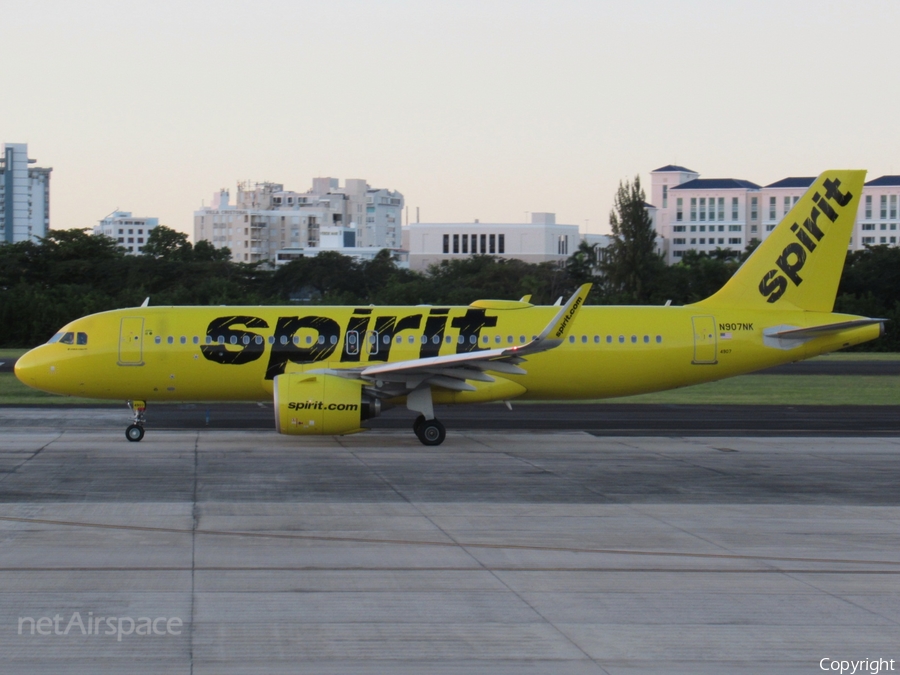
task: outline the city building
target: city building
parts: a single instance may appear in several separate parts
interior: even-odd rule
[[[434,264],[478,254],[493,255],[502,258],[513,258],[532,263],[549,262],[563,262],[577,250],[580,241],[579,228],[574,225],[556,224],[554,213],[532,213],[530,223],[469,223],[411,223],[408,227],[409,264],[412,270],[423,270]]]
[[[93,231],[93,235],[104,235],[116,241],[121,248],[125,248],[129,254],[140,254],[152,229],[158,226],[158,218],[142,218],[134,217],[131,212],[115,211],[99,222]]]
[[[312,188],[305,192],[285,191],[283,184],[242,182],[237,185],[235,204],[231,203],[230,190],[223,189],[215,193],[211,205],[197,210],[194,215],[194,241],[207,240],[218,248],[229,247],[235,261],[279,263],[304,255],[314,255],[321,250],[337,250],[362,257],[373,256],[382,248],[400,250],[403,235],[401,215],[404,205],[403,194],[386,189],[373,189],[362,179],[347,179],[342,188],[337,178],[314,178]]]
[[[49,182],[52,169],[29,166],[37,161],[28,158],[27,143],[6,143],[0,158],[0,242],[14,243],[25,241],[36,241],[46,236],[49,226]]]
[[[900,200],[900,175],[885,175],[867,182],[863,194],[863,200],[857,216],[854,237],[858,243],[857,248],[862,248],[866,246],[887,244],[893,246],[898,245],[898,200]]]
[[[743,251],[750,236],[758,236],[760,224],[760,186],[749,181],[737,179],[703,179],[695,172],[682,166],[668,165],[651,172],[651,198],[658,207],[656,226],[658,234],[668,240],[666,255],[668,264],[676,262],[689,250],[711,252],[718,248],[729,248],[736,251]]]
[[[711,252],[717,249],[729,249],[739,252],[754,240],[762,242],[789,212],[814,181],[815,177],[787,177],[764,186],[742,179],[703,179],[695,172],[682,166],[668,165],[651,172],[651,199],[658,205],[657,232],[668,241],[666,259],[669,264],[677,262],[687,250]],[[858,250],[871,245],[898,245],[898,201],[900,197],[900,176],[882,176],[866,183],[849,246],[849,250]]]

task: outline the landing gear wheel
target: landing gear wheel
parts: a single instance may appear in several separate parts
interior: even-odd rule
[[[414,433],[418,436],[422,425],[426,420],[425,416],[420,414],[416,419],[413,426]]]
[[[141,425],[133,424],[128,426],[125,433],[127,440],[133,442],[137,442],[141,441],[144,436],[144,429]]]
[[[419,439],[425,446],[438,446],[445,440],[446,432],[444,425],[436,419],[423,421],[416,432]]]

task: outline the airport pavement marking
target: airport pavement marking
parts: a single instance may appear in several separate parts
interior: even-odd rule
[[[737,560],[768,562],[816,563],[850,565],[879,565],[900,567],[900,561],[824,558],[707,553],[571,547],[557,547],[500,543],[494,544],[480,542],[411,540],[379,538],[269,533],[238,531],[155,527],[86,522],[0,516],[0,522],[12,522],[70,527],[150,532],[173,534],[200,535],[304,541],[319,541],[343,543],[355,543],[497,550],[519,550],[541,552],[553,552],[660,557]]]

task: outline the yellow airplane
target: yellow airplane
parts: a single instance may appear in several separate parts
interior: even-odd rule
[[[811,357],[875,339],[883,332],[883,320],[831,313],[863,186],[865,171],[826,171],[722,289],[708,299],[686,306],[584,306],[590,285],[582,286],[563,306],[541,307],[522,301],[480,300],[466,307],[141,307],[97,313],[69,323],[45,344],[26,353],[15,365],[16,376],[25,384],[52,393],[129,401],[134,418],[125,435],[131,442],[143,439],[147,401],[224,400],[274,401],[276,430],[285,434],[345,434],[363,431],[362,422],[399,403],[418,414],[413,430],[424,445],[440,445],[446,432],[434,414],[434,405],[519,399],[570,400],[625,396],[712,381]]]

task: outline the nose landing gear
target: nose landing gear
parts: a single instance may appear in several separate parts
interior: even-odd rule
[[[133,442],[140,442],[144,436],[144,429],[146,405],[146,401],[137,400],[127,402],[133,413],[133,423],[126,428],[125,434],[128,441]]]

